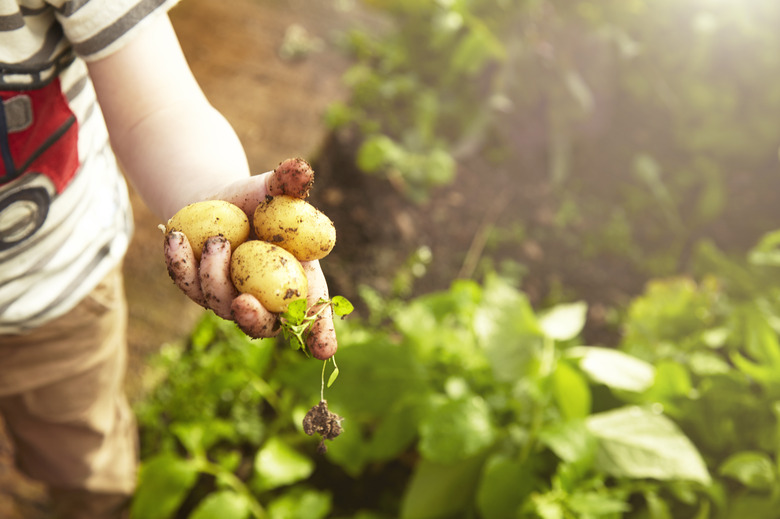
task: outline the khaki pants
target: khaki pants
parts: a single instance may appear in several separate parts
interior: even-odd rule
[[[134,418],[123,392],[126,363],[126,309],[121,272],[118,268],[110,274],[87,298],[68,314],[30,333],[17,335],[0,335],[0,411],[13,440],[17,465],[27,475],[48,485],[58,518],[121,518],[135,486],[137,465],[137,434]]]

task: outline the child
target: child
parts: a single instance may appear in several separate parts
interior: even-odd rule
[[[49,486],[58,518],[122,518],[135,485],[137,454],[135,423],[121,388],[124,373],[126,312],[120,266],[131,232],[130,208],[122,172],[162,222],[188,203],[207,198],[223,198],[237,203],[248,212],[268,193],[281,192],[275,172],[251,177],[243,149],[228,122],[208,103],[188,67],[166,14],[174,0],[0,0],[0,225],[0,410],[13,437],[19,469]],[[194,300],[213,309],[221,316],[234,319],[252,337],[274,335],[276,318],[251,297],[235,298],[229,284],[201,286],[198,280],[225,277],[230,251],[219,239],[211,242],[197,269],[176,270],[181,260],[194,261],[188,242],[173,234],[165,239],[166,259],[175,282]],[[328,294],[318,262],[306,264],[311,302]],[[331,316],[319,323],[315,335],[335,341]]]

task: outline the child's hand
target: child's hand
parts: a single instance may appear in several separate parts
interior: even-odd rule
[[[272,337],[279,332],[278,316],[264,308],[255,297],[248,294],[239,294],[230,280],[230,245],[225,238],[216,236],[209,239],[203,249],[200,264],[196,260],[187,238],[181,232],[170,232],[165,237],[165,256],[169,274],[179,288],[195,302],[214,311],[219,316],[236,322],[249,335],[257,338]],[[305,199],[313,181],[313,172],[306,162],[298,159],[286,160],[273,171],[234,183],[211,198],[229,201],[238,206],[251,217],[256,206],[267,195],[288,195]],[[336,340],[331,311],[329,307],[316,322],[308,339],[311,351],[322,351],[327,359],[336,351]],[[318,261],[302,262],[308,281],[308,305],[312,306],[322,299],[328,300],[329,295],[327,285]]]

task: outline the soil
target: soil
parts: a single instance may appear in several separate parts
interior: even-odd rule
[[[321,400],[318,404],[312,407],[306,414],[303,420],[302,424],[304,432],[310,436],[318,434],[322,440],[318,448],[319,454],[324,454],[327,450],[324,440],[332,440],[339,436],[343,431],[342,426],[342,417],[330,411],[325,400]]]

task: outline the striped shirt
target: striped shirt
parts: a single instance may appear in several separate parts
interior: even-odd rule
[[[0,334],[25,332],[67,312],[83,299],[124,256],[132,230],[132,218],[126,185],[109,144],[107,130],[86,68],[86,61],[100,59],[119,49],[152,17],[166,12],[177,0],[0,0],[0,218]]]

